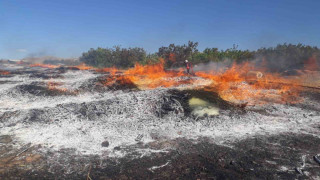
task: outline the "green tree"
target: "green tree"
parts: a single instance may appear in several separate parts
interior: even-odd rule
[[[145,61],[146,57],[146,51],[142,48],[137,47],[133,48],[122,48],[119,46],[115,46],[112,48],[100,48],[100,47],[96,49],[91,48],[88,52],[83,53],[79,60],[91,66],[98,67],[110,67],[115,66],[118,68],[124,68],[133,67],[136,62],[141,63]]]
[[[167,67],[170,67],[175,64],[183,64],[184,60],[189,59],[193,59],[193,56],[198,52],[197,45],[198,47],[198,42],[196,42],[188,41],[188,44],[180,45],[171,44],[167,47],[160,47],[157,54],[160,57],[164,58],[165,62]]]

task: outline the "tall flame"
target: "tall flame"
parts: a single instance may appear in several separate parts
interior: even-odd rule
[[[161,60],[160,63],[153,65],[146,65],[136,64],[135,67],[129,69],[123,72],[123,74],[115,76],[115,73],[109,73],[114,77],[108,79],[105,84],[109,85],[116,81],[124,83],[129,82],[133,83],[142,89],[151,89],[161,87],[165,87],[165,88],[178,86],[183,84],[191,86],[201,79],[212,83],[197,87],[202,88],[206,90],[218,93],[220,97],[227,101],[238,103],[247,103],[251,105],[263,104],[268,102],[287,103],[293,103],[301,101],[298,94],[300,90],[301,79],[283,77],[276,73],[269,73],[263,68],[256,68],[253,63],[245,62],[247,63],[238,64],[234,63],[230,68],[223,72],[213,72],[209,73],[203,72],[197,72],[194,78],[184,73],[182,68],[177,71],[166,71],[164,68],[164,60]],[[114,69],[106,69],[106,71],[118,71]]]
[[[161,87],[165,88],[183,85],[193,87],[192,85],[197,84],[198,81],[205,81],[210,83],[202,83],[202,85],[196,88],[200,88],[217,93],[220,97],[229,102],[244,103],[251,105],[263,104],[268,102],[285,103],[293,103],[301,101],[299,94],[302,86],[320,86],[320,81],[318,77],[320,77],[319,68],[315,57],[312,57],[305,62],[305,69],[301,71],[300,76],[284,77],[276,73],[269,73],[266,68],[266,61],[262,62],[259,67],[255,67],[255,64],[248,62],[237,64],[235,63],[229,68],[224,71],[218,71],[209,73],[205,72],[196,72],[195,77],[185,74],[183,69],[179,69],[178,71],[169,71],[164,68],[165,61],[162,58],[158,64],[148,65],[143,65],[136,63],[134,67],[126,70],[120,70],[114,67],[99,69],[83,64],[75,66],[81,70],[95,70],[99,72],[107,72],[110,74],[103,83],[107,86],[111,86],[115,84],[133,84],[141,89],[152,89]],[[60,67],[55,65],[37,64],[33,64],[32,67],[38,66],[40,67],[53,68]],[[49,89],[58,89],[64,92],[64,89],[56,88],[57,84],[48,84]],[[172,55],[171,60],[175,59]],[[318,82],[314,80],[318,78]],[[310,79],[310,84],[308,79]]]
[[[184,76],[183,69],[181,69],[177,72],[173,71],[165,71],[164,66],[164,60],[162,59],[161,58],[160,63],[152,65],[144,65],[144,66],[137,63],[134,68],[131,68],[124,72],[124,74],[127,78],[140,87],[145,88],[151,88],[151,89],[159,87],[171,87],[176,85],[183,84],[183,82],[180,82],[175,79],[182,76]]]
[[[209,91],[215,91],[225,100],[233,102],[246,102],[250,105],[262,104],[268,101],[283,103],[290,102],[295,102],[299,100],[297,93],[299,89],[298,85],[298,81],[294,81],[291,79],[287,79],[282,77],[278,74],[273,74],[265,72],[258,71],[254,71],[255,69],[253,65],[247,62],[243,64],[234,64],[227,70],[225,72],[208,74],[203,72],[197,72],[196,75],[207,79],[211,79],[213,83],[205,88]],[[255,76],[253,81],[249,76]]]

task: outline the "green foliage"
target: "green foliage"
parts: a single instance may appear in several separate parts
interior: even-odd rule
[[[239,62],[240,62],[253,59],[254,55],[254,52],[250,52],[249,50],[237,50],[237,46],[234,45],[233,48],[228,49],[219,51],[218,48],[206,48],[203,52],[199,52],[195,54],[191,60],[194,64],[201,63],[206,63],[212,61],[212,62],[216,62],[223,61],[227,59],[232,60]]]
[[[286,44],[287,43],[280,45],[280,44],[275,47],[267,48],[261,48],[256,51],[255,56],[257,58],[262,59],[267,62],[269,69],[273,69],[275,71],[282,71],[290,69],[299,69],[303,68],[304,64],[307,60],[313,56],[317,57],[317,58],[319,62],[320,52],[319,48],[306,45],[299,44],[295,45],[291,44]]]
[[[79,60],[82,62],[86,63],[88,65],[98,67],[110,67],[114,66],[118,68],[124,68],[133,67],[135,63],[140,62],[138,63],[142,63],[146,58],[146,51],[142,48],[134,47],[136,48],[120,48],[120,46],[116,46],[113,48],[100,48],[100,47],[96,49],[91,48],[88,52],[83,53]]]
[[[225,60],[232,60],[239,63],[244,61],[255,60],[265,60],[265,61],[269,68],[275,71],[282,71],[290,69],[299,68],[303,67],[304,62],[310,58],[316,56],[319,61],[320,51],[317,47],[313,47],[300,44],[295,45],[289,44],[280,44],[275,47],[267,48],[261,48],[256,51],[243,50],[239,50],[237,45],[233,45],[233,47],[225,50],[218,50],[218,48],[207,48],[200,52],[197,50],[198,42],[189,41],[188,44],[180,45],[171,44],[167,47],[160,47],[157,53],[149,54],[147,55],[145,49],[136,47],[134,48],[120,48],[120,46],[116,46],[112,48],[104,48],[90,49],[89,51],[82,54],[80,61],[92,66],[99,67],[110,67],[114,66],[118,68],[126,68],[133,67],[135,63],[146,64],[155,64],[159,62],[160,58],[164,58],[166,67],[176,67],[184,65],[184,60],[187,59],[194,64],[203,63],[224,61]]]
[[[145,65],[146,64],[156,64],[160,62],[159,56],[155,53],[151,54],[148,54],[143,62],[140,63],[143,64]]]
[[[188,44],[180,45],[171,44],[167,47],[160,47],[157,54],[160,57],[164,58],[165,62],[167,67],[170,67],[175,64],[183,64],[185,60],[191,57],[192,60],[193,55],[198,52],[197,45],[198,47],[198,42],[196,42],[188,41]]]

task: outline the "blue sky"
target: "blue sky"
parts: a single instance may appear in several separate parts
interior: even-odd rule
[[[151,53],[157,51],[159,47],[169,45],[170,43],[183,44],[190,40],[199,42],[199,49],[202,50],[207,47],[216,47],[220,49],[230,48],[234,44],[238,44],[240,49],[248,49],[252,50],[262,47],[274,46],[279,43],[300,43],[320,47],[320,0],[314,0],[220,0],[160,0],[156,1],[148,0],[46,0],[0,0],[0,58],[17,59],[32,55],[50,55],[62,57],[77,57],[90,48],[103,47],[111,47],[118,44],[124,47],[142,47]]]

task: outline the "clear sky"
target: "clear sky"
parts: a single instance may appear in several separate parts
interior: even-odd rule
[[[220,49],[231,48],[233,44],[238,44],[240,49],[247,49],[254,50],[261,47],[269,47],[281,43],[300,43],[320,47],[320,0],[159,0],[155,1],[151,0],[0,0],[0,58],[17,59],[32,55],[50,55],[62,57],[77,57],[90,48],[103,47],[111,47],[118,44],[124,47],[132,47],[136,46],[145,48],[150,53],[157,51],[160,46],[166,46],[171,43],[183,44],[190,40],[199,42],[199,49],[202,50],[207,47],[216,47]]]

